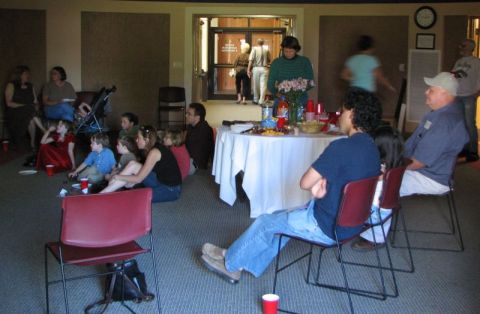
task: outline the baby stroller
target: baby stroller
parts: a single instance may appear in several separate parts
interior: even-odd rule
[[[90,104],[91,110],[87,115],[77,122],[75,130],[75,135],[78,135],[80,133],[95,133],[105,131],[105,128],[102,126],[103,122],[103,118],[105,117],[106,109],[109,104],[109,97],[116,91],[116,87],[112,86],[109,90],[104,87],[98,92],[96,96]]]

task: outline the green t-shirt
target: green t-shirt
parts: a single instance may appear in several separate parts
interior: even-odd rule
[[[138,131],[139,127],[138,125],[135,125],[129,130],[128,131],[123,129],[119,131],[119,138],[126,137],[130,137],[135,139],[137,136]]]

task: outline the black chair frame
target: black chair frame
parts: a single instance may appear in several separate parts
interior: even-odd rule
[[[403,229],[398,229],[398,218],[396,214],[395,218],[395,223],[392,223],[393,228],[392,229],[391,245],[395,248],[408,248],[414,250],[436,251],[453,252],[464,252],[464,244],[460,226],[454,195],[454,183],[452,178],[449,183],[449,191],[444,194],[438,195],[424,195],[431,197],[446,197],[448,205],[449,221],[449,231],[433,231],[421,230],[407,229],[404,223],[403,225]],[[454,236],[458,243],[458,249],[441,248],[431,247],[419,247],[411,246],[407,242],[407,247],[403,246],[399,246],[395,244],[396,234],[397,232],[410,233],[416,233],[436,235],[441,235]]]

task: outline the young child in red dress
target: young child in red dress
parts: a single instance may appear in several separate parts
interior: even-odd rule
[[[38,153],[36,165],[37,169],[45,169],[46,165],[50,164],[54,165],[54,171],[58,172],[75,169],[74,146],[75,148],[75,137],[71,131],[71,123],[60,120],[56,126],[54,125],[50,126],[44,134],[40,142],[41,145]]]
[[[195,172],[196,168],[193,163],[193,159],[191,159],[189,154],[183,141],[182,131],[177,130],[166,130],[163,138],[163,142],[164,146],[169,147],[171,151],[175,157],[181,173],[182,179],[183,181],[189,175],[193,174]]]

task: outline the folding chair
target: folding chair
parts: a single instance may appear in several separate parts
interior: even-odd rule
[[[340,227],[355,227],[363,225],[370,215],[370,211],[373,198],[378,177],[369,178],[350,182],[344,187],[343,194],[338,213],[335,229],[334,228],[335,243],[331,245],[315,242],[287,234],[279,233],[280,237],[276,262],[273,289],[273,294],[276,291],[277,277],[279,273],[306,257],[309,256],[306,283],[312,285],[340,291],[347,293],[351,312],[354,312],[353,304],[351,298],[351,294],[382,300],[386,300],[386,291],[383,274],[381,267],[378,251],[376,250],[380,278],[382,286],[382,291],[380,292],[350,288],[348,281],[342,254],[342,246],[360,234],[364,229],[351,237],[346,239],[339,239],[337,235],[337,229]],[[320,283],[319,281],[323,251],[328,248],[336,248],[340,260],[344,283],[344,286],[337,286]],[[309,244],[310,248],[309,252],[279,268],[280,263],[281,245],[283,237],[294,239]],[[310,277],[313,247],[314,246],[320,247],[320,251],[315,281],[310,282]],[[283,312],[294,313],[286,310],[279,310]]]
[[[456,162],[452,166],[452,173],[448,185],[449,189],[446,193],[437,195],[421,195],[424,197],[446,197],[448,205],[449,230],[445,231],[437,231],[421,230],[407,229],[403,224],[403,230],[399,230],[397,227],[398,223],[398,217],[395,215],[395,223],[392,223],[392,232],[393,232],[391,240],[392,247],[399,248],[406,248],[405,246],[399,246],[395,244],[396,234],[398,232],[427,234],[445,236],[453,236],[458,244],[458,249],[443,248],[435,247],[424,247],[410,246],[407,242],[407,248],[416,250],[439,251],[456,252],[460,252],[464,251],[464,244],[457,212],[454,196],[454,175],[456,166]]]
[[[185,88],[181,87],[172,87],[168,86],[159,88],[159,108],[158,106],[159,114],[159,118],[158,125],[159,129],[163,129],[175,127],[181,129],[185,129],[186,119],[185,121],[186,107]]]
[[[401,216],[402,224],[405,230],[405,220],[402,210],[401,212],[400,196],[399,194],[404,172],[406,168],[405,165],[387,170],[384,175],[382,192],[380,196],[379,208],[391,208],[392,210],[388,216],[382,218],[379,211],[375,214],[371,215],[377,215],[377,219],[373,220],[371,216],[364,225],[368,229],[375,227],[381,227],[383,238],[387,239],[383,225],[387,220],[399,215]],[[410,248],[410,243],[407,232],[404,234],[407,245],[409,258],[409,267],[406,269],[393,267],[393,264],[390,252],[390,248],[387,240],[385,240],[385,245],[388,261],[388,267],[381,266],[381,269],[390,270],[394,286],[394,294],[387,296],[398,297],[398,287],[394,271],[413,273],[414,271],[414,266],[412,254]],[[344,261],[345,264],[375,268],[379,267],[377,265],[365,264],[356,262]]]
[[[152,260],[155,282],[157,310],[161,313],[156,265],[152,236],[151,219],[151,208],[152,190],[148,188],[103,194],[68,196],[63,199],[62,206],[63,207],[61,229],[59,241],[45,243],[45,276],[47,313],[49,313],[49,288],[51,284],[62,282],[66,313],[69,313],[67,286],[68,281],[112,274],[123,279],[123,265],[125,261],[143,253],[150,253]],[[121,263],[121,270],[66,278],[65,266],[70,265],[85,266],[98,265],[107,263]],[[60,265],[62,279],[49,281],[48,272],[48,251],[52,254]],[[135,239],[148,235],[149,247],[144,248],[138,244]],[[121,304],[131,312],[135,313],[122,299]],[[103,312],[111,301],[107,298],[104,303]]]
[[[82,133],[92,133],[103,132],[105,128],[103,127],[101,122],[105,114],[105,108],[108,104],[109,98],[116,90],[115,85],[110,89],[106,89],[104,86],[99,92],[90,105],[92,109],[78,124],[75,130],[75,135]]]

